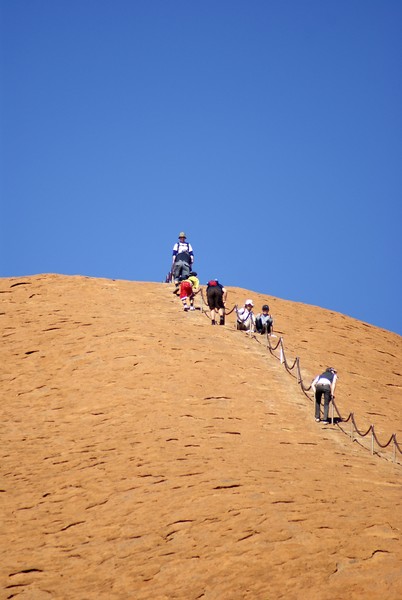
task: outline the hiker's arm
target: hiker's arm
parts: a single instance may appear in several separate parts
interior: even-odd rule
[[[331,395],[334,396],[335,389],[337,380],[337,375],[335,375],[331,384]]]
[[[311,384],[311,388],[312,388],[314,395],[316,391],[316,384],[318,380],[319,377],[316,377]]]

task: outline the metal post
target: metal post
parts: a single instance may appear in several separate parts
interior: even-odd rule
[[[333,401],[331,401],[331,423],[333,426],[334,422],[334,408]]]
[[[354,437],[353,433],[354,434],[353,415],[353,412],[351,415],[351,441],[353,442]]]
[[[393,462],[396,462],[396,438],[394,433],[393,438],[394,443],[393,448]]]
[[[371,425],[372,432],[371,433],[371,453],[373,456],[374,452],[374,427],[375,426]]]

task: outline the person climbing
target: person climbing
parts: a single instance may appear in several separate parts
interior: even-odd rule
[[[273,330],[273,317],[269,313],[269,306],[266,304],[262,306],[262,312],[256,316],[255,323],[256,331],[261,334],[272,334]]]
[[[247,299],[243,307],[237,310],[237,329],[239,330],[254,331],[255,327],[255,318],[253,312],[253,307],[254,305],[252,299]]]
[[[194,261],[194,256],[192,246],[186,240],[186,234],[183,232],[179,232],[179,241],[174,244],[173,248],[171,272],[176,286],[178,286],[180,282],[186,279],[190,275],[191,267]]]
[[[219,315],[219,325],[225,325],[225,305],[227,297],[227,290],[217,279],[213,279],[208,282],[206,292],[207,296],[207,300],[208,306],[210,310],[211,320],[211,324],[214,325],[216,324],[216,316]]]
[[[190,279],[186,279],[180,282],[179,286],[180,294],[179,292],[180,299],[182,303],[184,311],[187,311],[191,309],[191,297],[193,296],[193,283]]]
[[[191,271],[189,276],[188,279],[192,284],[192,293],[190,297],[190,310],[195,310],[194,303],[195,294],[196,296],[201,290],[198,277],[197,272],[193,271]]]
[[[311,385],[311,387],[315,396],[315,421],[320,423],[320,418],[321,400],[323,394],[324,396],[324,417],[322,422],[325,424],[329,424],[328,416],[330,400],[333,400],[337,379],[337,371],[332,367],[327,367],[325,371],[314,379]]]

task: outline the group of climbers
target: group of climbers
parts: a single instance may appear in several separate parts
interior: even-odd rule
[[[194,303],[195,295],[201,291],[197,272],[193,271],[194,253],[191,244],[186,241],[188,236],[182,230],[178,237],[178,241],[173,246],[171,270],[166,281],[173,280],[176,286],[173,293],[179,296],[183,306],[184,311],[195,310]],[[269,312],[269,306],[265,304],[262,308],[262,312],[255,317],[253,313],[253,302],[249,299],[245,303],[243,308],[237,309],[237,329],[255,332],[262,334],[272,334],[273,328],[273,319]],[[219,325],[225,325],[225,307],[227,296],[227,290],[217,279],[213,279],[208,282],[206,290],[207,301],[210,312],[212,325],[217,324],[217,317],[219,317]]]
[[[172,264],[171,271],[167,279],[169,282],[173,278],[176,287],[173,293],[179,295],[184,311],[195,310],[194,303],[194,298],[201,290],[197,272],[192,270],[194,259],[192,246],[186,241],[187,237],[184,232],[180,232],[178,241],[173,245]],[[236,325],[238,330],[254,332],[270,335],[273,333],[273,318],[269,311],[269,307],[266,303],[262,307],[262,312],[255,316],[253,312],[254,304],[252,299],[247,299],[242,308],[236,309],[237,317]],[[337,371],[332,367],[327,367],[326,371],[316,377],[311,385],[315,398],[315,421],[320,423],[321,399],[324,395],[324,411],[322,423],[328,424],[329,405],[334,396],[337,379]],[[216,278],[208,282],[206,290],[207,299],[212,325],[217,324],[217,316],[219,316],[219,325],[225,325],[225,309],[227,297],[227,290]]]
[[[253,312],[254,303],[251,299],[247,299],[243,307],[237,310],[237,329],[255,332],[262,334],[267,334],[271,335],[273,332],[273,318],[269,311],[269,307],[266,303],[262,307],[262,312],[255,316]]]
[[[199,281],[196,271],[190,270],[194,260],[194,256],[192,246],[186,240],[186,234],[181,231],[178,237],[179,241],[174,244],[173,249],[171,270],[167,278],[170,281],[172,277],[176,286],[173,293],[179,296],[183,306],[184,311],[195,310],[194,303],[195,295],[200,292]]]

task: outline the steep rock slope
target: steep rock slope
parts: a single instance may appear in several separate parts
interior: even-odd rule
[[[312,406],[291,378],[263,346],[233,328],[233,313],[225,327],[213,327],[200,311],[185,315],[168,285],[45,275],[0,281],[2,331],[1,466],[1,589],[3,598],[178,598],[182,599],[305,598],[400,598],[402,593],[401,506],[401,466],[375,456],[353,443],[335,427],[322,428],[312,421]],[[330,361],[341,370],[337,402],[363,419],[374,420],[385,436],[399,428],[401,342],[399,336],[314,307],[268,298],[289,352],[300,356],[306,379]],[[241,302],[251,291],[232,289],[228,303]],[[256,304],[267,299],[254,293]]]

